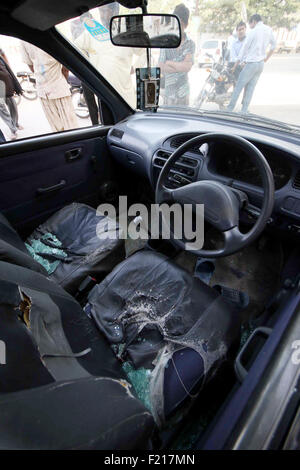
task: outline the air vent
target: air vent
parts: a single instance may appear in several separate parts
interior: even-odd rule
[[[169,157],[170,155],[170,153],[165,152],[160,150],[160,151],[157,152],[153,162],[154,166],[161,168],[162,168]]]
[[[292,184],[295,189],[300,190],[300,170],[298,170]]]
[[[181,145],[185,143],[189,140],[199,135],[200,134],[187,134],[179,136],[178,136],[171,139],[170,146],[173,148],[177,148],[181,146]],[[201,155],[201,153],[199,149],[199,146],[194,146],[189,149],[189,152],[195,153]]]
[[[124,131],[123,131],[119,129],[115,128],[112,130],[110,135],[120,139],[122,139],[123,135],[124,135]]]
[[[171,172],[175,172],[190,178],[195,178],[197,172],[196,170],[198,166],[199,162],[196,158],[187,157],[182,155],[177,161],[173,167],[172,166]],[[153,163],[154,167],[161,169],[171,154],[162,150],[158,150],[154,158]]]

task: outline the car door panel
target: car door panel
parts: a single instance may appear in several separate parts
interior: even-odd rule
[[[0,210],[18,230],[22,230],[29,226],[36,226],[53,212],[66,204],[75,201],[88,202],[96,200],[100,183],[110,178],[109,154],[106,144],[106,136],[108,128],[97,128],[98,132],[92,133],[87,129],[86,137],[81,129],[77,135],[76,131],[66,132],[54,135],[47,141],[46,136],[29,139],[23,142],[21,147],[13,143],[6,144],[0,159]]]

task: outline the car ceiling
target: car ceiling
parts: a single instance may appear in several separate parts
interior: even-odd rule
[[[0,11],[9,15],[14,19],[34,29],[45,31],[57,24],[80,15],[86,11],[93,8],[113,2],[110,0],[40,0],[2,0],[0,6]],[[128,8],[136,8],[141,6],[143,2],[142,0],[120,0],[119,3]]]

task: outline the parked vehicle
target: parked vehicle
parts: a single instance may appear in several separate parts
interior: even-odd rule
[[[276,47],[275,52],[280,54],[283,53],[289,53],[293,52],[293,53],[297,52],[300,37],[298,32],[297,29],[289,30],[285,28],[279,28],[279,30],[277,30],[275,34],[276,38]]]
[[[222,54],[222,45],[224,42],[224,40],[216,39],[210,39],[204,41],[201,46],[198,57],[198,63],[199,67],[202,67],[208,64],[212,64],[213,62],[217,61],[221,58]]]
[[[201,108],[205,102],[213,102],[219,105],[220,109],[224,109],[229,102],[231,97],[232,92],[236,82],[236,78],[232,72],[230,67],[227,62],[226,62],[221,59],[217,62],[214,62],[208,70],[209,74],[198,96],[195,101],[194,106],[197,108]],[[214,58],[208,54],[211,60]]]
[[[275,53],[279,53],[280,54],[284,52],[289,53],[291,53],[294,49],[295,51],[295,42],[289,41],[282,41],[278,43],[277,43],[275,51]]]

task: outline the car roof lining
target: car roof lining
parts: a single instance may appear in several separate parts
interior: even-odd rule
[[[6,0],[1,2],[0,11],[10,14],[12,18],[29,27],[42,31],[46,31],[55,25],[67,20],[78,16],[90,9],[108,4],[113,2],[109,0],[51,0],[51,2],[48,0]],[[143,0],[120,0],[119,3],[128,8],[136,8],[141,6]]]

